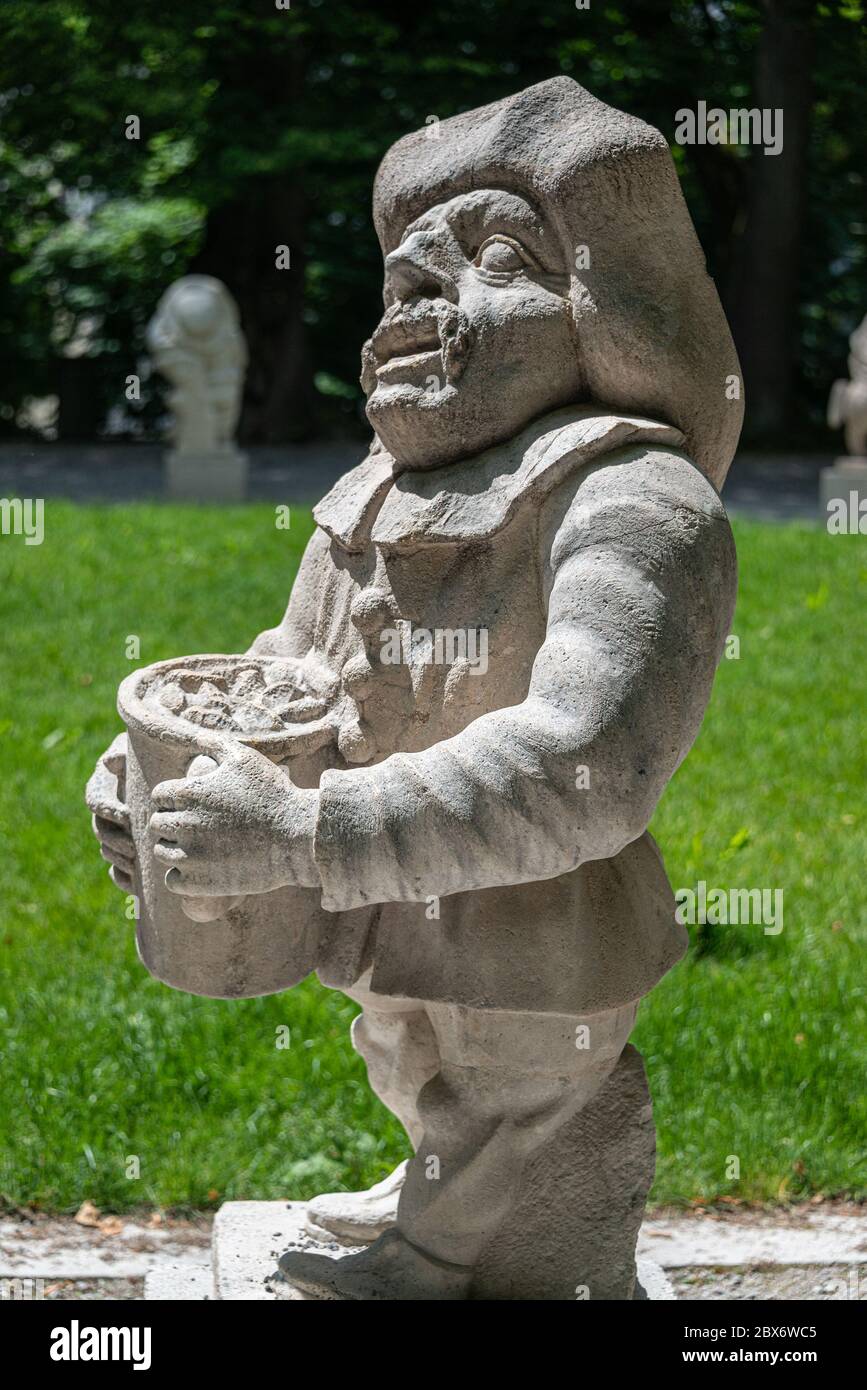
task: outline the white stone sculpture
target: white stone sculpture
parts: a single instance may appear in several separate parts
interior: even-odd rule
[[[173,385],[168,400],[173,413],[173,449],[166,458],[170,494],[205,498],[242,496],[246,477],[246,460],[233,441],[239,417],[248,352],[240,326],[238,308],[221,281],[206,275],[188,275],[174,283],[162,297],[147,330],[146,341],[156,367]]]
[[[287,989],[313,971],[364,1006],[351,1031],[374,1089],[405,1125],[415,1156],[369,1194],[321,1196],[308,1205],[308,1232],[366,1247],[341,1257],[300,1240],[279,1260],[284,1287],[308,1298],[456,1300],[646,1297],[636,1278],[635,1243],[654,1166],[654,1130],[643,1063],[628,1041],[640,1000],[683,954],[687,940],[648,820],[699,729],[732,617],[737,579],[733,538],[718,494],[738,438],[742,412],[734,347],[661,134],[561,77],[440,124],[437,141],[421,130],[390,149],[375,180],[374,216],[385,259],[385,314],[363,351],[363,383],[375,439],[370,455],[315,508],[316,525],[282,622],[258,636],[246,656],[189,657],[136,672],[121,685],[118,707],[128,727],[97,766],[87,797],[115,882],[140,896],[139,949],[149,970],[176,987],[227,998]]]
[[[867,457],[867,315],[849,339],[850,351],[848,360],[849,380],[835,380],[828,402],[828,424],[833,430],[843,427],[847,451],[854,456]]]
[[[867,316],[849,338],[850,351],[848,359],[849,380],[836,380],[830,393],[827,416],[829,426],[835,430],[843,426],[847,454],[836,459],[831,467],[821,469],[819,486],[821,517],[832,534],[841,533],[867,534]]]

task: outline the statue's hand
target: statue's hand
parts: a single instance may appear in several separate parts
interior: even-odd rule
[[[220,749],[218,766],[206,774],[158,784],[152,791],[153,813],[150,824],[156,838],[154,856],[167,869],[166,884],[171,891],[194,897],[249,895],[266,892],[284,886],[316,886],[321,881],[312,854],[319,791],[296,788],[285,771],[243,744],[227,744]]]
[[[92,813],[93,829],[100,843],[101,855],[110,864],[109,874],[116,885],[127,894],[135,893],[133,877],[136,853],[131,833],[129,812],[122,799],[125,794],[127,736],[125,732],[118,735],[98,761],[95,770],[86,787],[85,800]]]

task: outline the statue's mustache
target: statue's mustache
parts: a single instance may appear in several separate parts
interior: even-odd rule
[[[474,331],[465,312],[454,302],[441,298],[392,305],[385,313],[370,339],[363,345],[361,385],[366,394],[370,394],[377,382],[376,369],[392,358],[440,349],[446,380],[451,383],[459,378],[465,366],[474,338]]]

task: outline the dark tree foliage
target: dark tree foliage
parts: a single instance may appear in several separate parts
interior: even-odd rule
[[[137,0],[3,0],[0,23],[0,427],[10,432],[28,421],[27,399],[60,393],[65,432],[88,435],[111,418],[139,431],[159,411],[159,391],[146,381],[142,404],[127,405],[123,382],[141,367],[143,329],[163,287],[189,269],[217,274],[238,299],[252,353],[242,432],[250,441],[277,441],[359,426],[358,351],[379,312],[380,259],[370,217],[371,180],[383,151],[401,134],[561,72],[656,125],[673,141],[679,108],[767,106],[784,109],[785,150],[774,158],[748,146],[672,145],[687,199],[735,331],[746,377],[748,417],[756,436],[783,445],[820,437],[828,385],[844,369],[847,336],[867,308],[867,131],[861,116],[867,52],[863,7],[854,0],[636,0],[577,7],[566,0],[446,0],[434,5],[296,0],[285,10],[272,0]],[[278,245],[290,247],[291,270],[274,265]],[[131,114],[140,118],[140,139],[125,135]]]

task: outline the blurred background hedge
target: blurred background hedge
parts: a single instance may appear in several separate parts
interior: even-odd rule
[[[142,356],[143,329],[165,285],[189,270],[217,274],[239,301],[252,355],[241,432],[247,442],[282,442],[361,429],[358,348],[378,315],[381,266],[369,212],[372,176],[386,146],[405,132],[562,72],[659,127],[673,143],[677,110],[697,105],[784,109],[784,149],[776,158],[750,147],[672,145],[687,198],[733,326],[746,378],[749,439],[779,447],[831,446],[823,411],[831,381],[844,372],[848,336],[867,309],[867,124],[862,117],[867,45],[863,5],[853,0],[647,0],[576,7],[567,0],[442,0],[435,5],[298,0],[283,10],[272,0],[135,0],[4,0],[0,20],[0,435],[44,430],[68,439],[148,435],[161,412],[160,386],[146,379],[139,404],[123,398],[127,374],[148,371]],[[275,269],[277,245],[291,247],[292,271]],[[140,119],[140,139],[126,139],[129,115]]]

